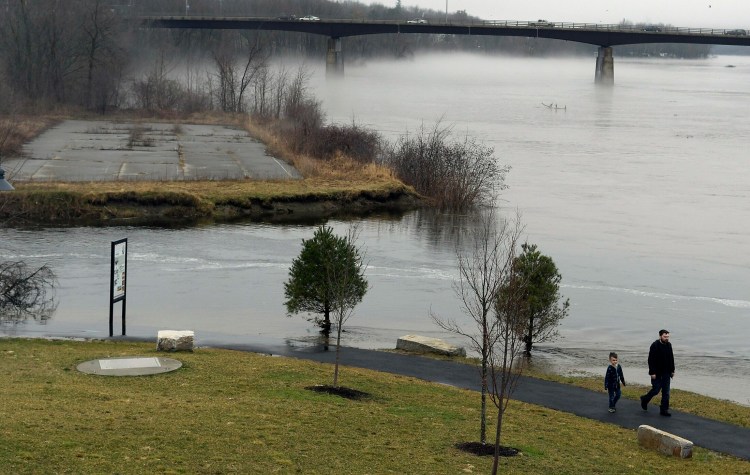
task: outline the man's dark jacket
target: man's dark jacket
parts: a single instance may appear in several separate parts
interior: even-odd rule
[[[663,343],[658,338],[650,347],[648,358],[649,374],[658,376],[665,375],[671,375],[675,370],[673,353],[671,343],[667,342]]]

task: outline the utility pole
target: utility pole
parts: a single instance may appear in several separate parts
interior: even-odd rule
[[[446,0],[446,6],[445,21],[446,25],[448,22],[448,0]]]

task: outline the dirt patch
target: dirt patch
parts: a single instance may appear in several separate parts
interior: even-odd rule
[[[317,392],[325,393],[333,395],[352,400],[361,400],[369,398],[371,394],[342,386],[318,385],[305,387],[305,389]]]
[[[483,444],[479,442],[464,442],[455,444],[456,449],[479,456],[494,456],[495,450],[494,444]],[[499,457],[512,457],[520,454],[519,450],[511,447],[501,446],[499,448]]]

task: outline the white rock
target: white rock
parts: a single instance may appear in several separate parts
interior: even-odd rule
[[[194,332],[187,330],[182,331],[168,330],[159,330],[157,338],[157,351],[193,351],[194,339]]]
[[[434,353],[452,356],[465,356],[466,353],[464,348],[454,346],[447,343],[440,339],[427,337],[416,335],[406,335],[397,339],[397,344],[396,348],[400,350],[423,353]]]
[[[683,438],[647,425],[639,425],[637,432],[638,444],[644,447],[656,450],[664,454],[684,458],[691,458],[693,443],[688,440]]]

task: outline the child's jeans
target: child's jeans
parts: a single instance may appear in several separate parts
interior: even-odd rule
[[[609,394],[609,408],[615,408],[616,403],[617,403],[621,396],[621,391],[620,387],[616,387],[618,388],[610,389],[608,390]]]

